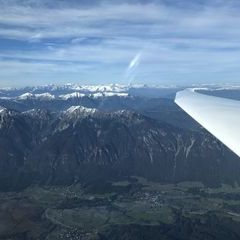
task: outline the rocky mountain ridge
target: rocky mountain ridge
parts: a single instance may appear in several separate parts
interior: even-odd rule
[[[109,181],[114,178],[125,178],[135,175],[162,182],[200,181],[210,185],[214,185],[227,182],[233,184],[240,181],[239,173],[240,163],[239,159],[214,138],[204,131],[186,131],[163,122],[155,120],[132,111],[126,110],[109,112],[78,106],[73,106],[66,111],[55,112],[34,109],[26,112],[20,112],[4,109],[0,115],[1,119],[0,136],[0,177],[2,190],[20,189],[32,184],[61,184],[66,185],[78,182],[89,184],[101,181]]]

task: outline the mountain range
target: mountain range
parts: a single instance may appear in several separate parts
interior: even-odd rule
[[[141,176],[151,180],[162,182],[198,181],[210,186],[225,183],[235,184],[240,182],[239,170],[240,166],[239,160],[236,156],[182,112],[170,99],[134,97],[130,96],[125,98],[114,96],[103,100],[86,98],[71,100],[62,100],[50,99],[45,101],[28,99],[18,101],[14,100],[1,100],[2,105],[6,105],[0,109],[0,172],[1,190],[12,190],[21,189],[33,184],[50,185],[68,185],[78,182],[85,184],[93,184],[110,181],[114,179],[122,179],[134,176]]]

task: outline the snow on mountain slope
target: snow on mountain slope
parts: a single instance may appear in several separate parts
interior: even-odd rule
[[[73,98],[80,98],[85,96],[87,95],[79,92],[72,92],[74,93],[67,94],[59,95],[59,98],[62,99],[67,100]]]
[[[79,92],[75,92],[67,94],[59,95],[59,98],[62,99],[66,100],[74,98],[81,98],[86,96],[94,98],[109,97],[116,96],[123,97],[127,97],[128,95],[128,93],[124,92],[113,92],[97,91],[99,92],[90,93],[92,94],[87,94]]]
[[[130,94],[122,92],[115,93],[117,92],[108,92],[104,93],[104,96],[106,97],[117,96],[122,97],[126,97]]]
[[[35,98],[40,99],[50,99],[48,100],[52,99],[55,99],[55,96],[47,92],[48,93],[35,94]]]
[[[17,113],[13,111],[6,108],[0,106],[0,129],[6,125],[7,124],[11,124],[11,121],[9,121],[9,117],[13,116]]]
[[[80,106],[72,106],[68,109],[67,109],[66,113],[71,115],[73,114],[77,115],[78,114],[89,115],[94,113],[97,112],[97,109],[93,108],[88,108],[78,105]]]
[[[71,86],[71,89],[74,89],[79,91],[94,92],[124,92],[128,91],[129,87],[124,85],[116,84],[112,84],[108,85],[89,85],[81,86],[79,85]]]
[[[66,100],[76,98],[88,97],[97,98],[114,97],[112,96],[124,97],[140,95],[141,96],[152,96],[156,97],[163,96],[163,97],[175,94],[177,88],[169,87],[169,92],[163,94],[162,90],[168,87],[158,86],[136,85],[107,84],[103,85],[90,85],[68,84],[62,85],[49,85],[33,87],[16,88],[6,89],[0,89],[0,99],[5,100],[12,100],[10,99],[19,100],[26,100],[30,99],[39,100],[50,100],[57,99]]]
[[[7,111],[7,109],[5,108],[0,106],[0,113],[1,115]]]
[[[94,98],[107,97],[111,97],[116,96],[121,97],[125,97],[129,96],[129,94],[124,92],[96,92],[98,93],[94,93],[90,95],[90,96]]]
[[[26,93],[25,93],[17,97],[18,100],[36,99],[43,100],[50,100],[55,99],[55,96],[47,92],[45,93],[35,94],[28,92]]]
[[[29,98],[34,98],[34,94],[28,92],[26,93],[25,93],[17,97],[17,99],[22,100],[31,99]]]

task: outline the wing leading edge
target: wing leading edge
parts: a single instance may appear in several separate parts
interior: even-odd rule
[[[240,101],[217,97],[201,94],[195,91],[195,89],[186,89],[182,91],[176,93],[175,103],[179,106],[206,129],[223,143],[235,153],[240,157]]]

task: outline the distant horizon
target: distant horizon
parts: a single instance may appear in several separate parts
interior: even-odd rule
[[[103,86],[101,87],[108,86],[120,86],[128,88],[164,88],[183,88],[181,89],[188,88],[195,88],[193,87],[200,88],[205,88],[203,87],[210,88],[217,88],[221,87],[232,88],[240,88],[240,83],[212,83],[206,84],[208,83],[196,84],[183,85],[169,84],[143,84],[145,83],[139,84],[130,84],[112,83],[92,84],[71,83],[70,82],[66,83],[55,83],[30,85],[14,86],[5,86],[1,87],[0,85],[0,90],[17,89],[34,88],[55,87],[67,87],[67,86],[71,87],[77,86],[81,87],[90,86]]]

